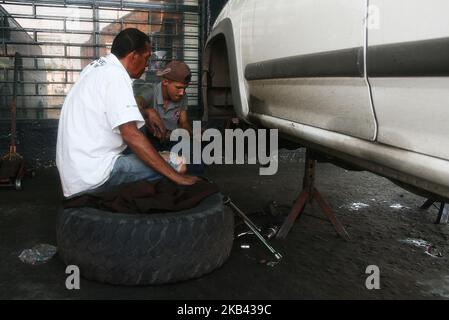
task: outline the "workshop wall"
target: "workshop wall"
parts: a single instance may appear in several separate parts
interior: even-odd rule
[[[17,152],[24,157],[25,160],[28,167],[39,168],[55,166],[56,145],[58,121],[41,119],[42,120],[19,120],[17,123]],[[0,156],[4,155],[9,151],[10,135],[10,122],[2,120],[0,122]]]
[[[145,83],[153,83],[157,81],[156,72],[169,60],[176,59],[185,61],[192,69],[192,82],[188,89],[189,99],[189,112],[193,115],[200,114],[200,106],[199,85],[202,19],[202,2],[198,0],[167,0],[163,1],[137,0],[106,1],[102,0],[45,0],[28,2],[21,0],[11,0],[0,3],[0,154],[6,153],[9,145],[11,107],[14,85],[17,98],[18,138],[18,152],[26,156],[27,160],[39,167],[54,162],[58,120],[60,111],[66,95],[79,76],[82,69],[93,60],[108,53],[114,37],[121,30],[128,27],[135,27],[150,35],[153,43],[153,51],[148,70],[138,81]]]

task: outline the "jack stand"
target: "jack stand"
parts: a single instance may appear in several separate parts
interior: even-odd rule
[[[449,203],[448,203],[441,201],[440,204],[439,212],[436,222],[435,220],[435,224],[447,224],[449,219]],[[426,200],[426,202],[419,209],[426,210],[428,209],[437,201],[430,198]]]
[[[313,200],[316,200],[322,210],[333,225],[339,235],[346,240],[349,241],[350,237],[343,226],[332,211],[314,185],[315,181],[316,164],[317,162],[312,150],[306,149],[305,171],[303,181],[303,189],[295,202],[291,211],[281,227],[276,237],[280,239],[285,239],[295,221],[302,213],[307,203],[312,204]]]

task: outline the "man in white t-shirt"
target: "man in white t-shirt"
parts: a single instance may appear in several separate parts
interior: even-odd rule
[[[59,122],[56,161],[65,197],[73,197],[88,192],[101,190],[121,184],[141,180],[156,180],[164,176],[180,185],[192,185],[199,179],[183,174],[180,163],[167,163],[139,130],[145,123],[134,98],[131,78],[138,79],[144,72],[151,53],[151,44],[147,35],[137,29],[130,28],[122,31],[114,39],[110,54],[93,62],[83,70],[78,80],[68,94],[63,105]],[[147,119],[153,119],[155,127],[163,127],[160,118],[149,114]],[[122,155],[127,146],[132,150],[134,154]],[[156,112],[150,109],[146,112]]]

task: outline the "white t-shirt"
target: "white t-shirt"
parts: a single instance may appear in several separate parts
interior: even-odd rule
[[[79,78],[65,99],[60,116],[58,132],[56,162],[60,175],[64,196],[68,197],[77,193],[95,188],[103,184],[109,177],[115,162],[126,147],[118,127],[123,124],[134,121],[140,129],[145,123],[139,111],[133,94],[132,81],[127,72],[116,56],[110,54],[93,62],[82,71]]]

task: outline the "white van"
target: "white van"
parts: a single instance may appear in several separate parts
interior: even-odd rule
[[[205,118],[230,117],[237,116],[248,123],[265,128],[277,128],[282,136],[342,161],[391,179],[412,191],[425,195],[431,194],[449,200],[449,18],[449,1],[443,0],[230,0],[217,19],[205,47],[202,76]]]

